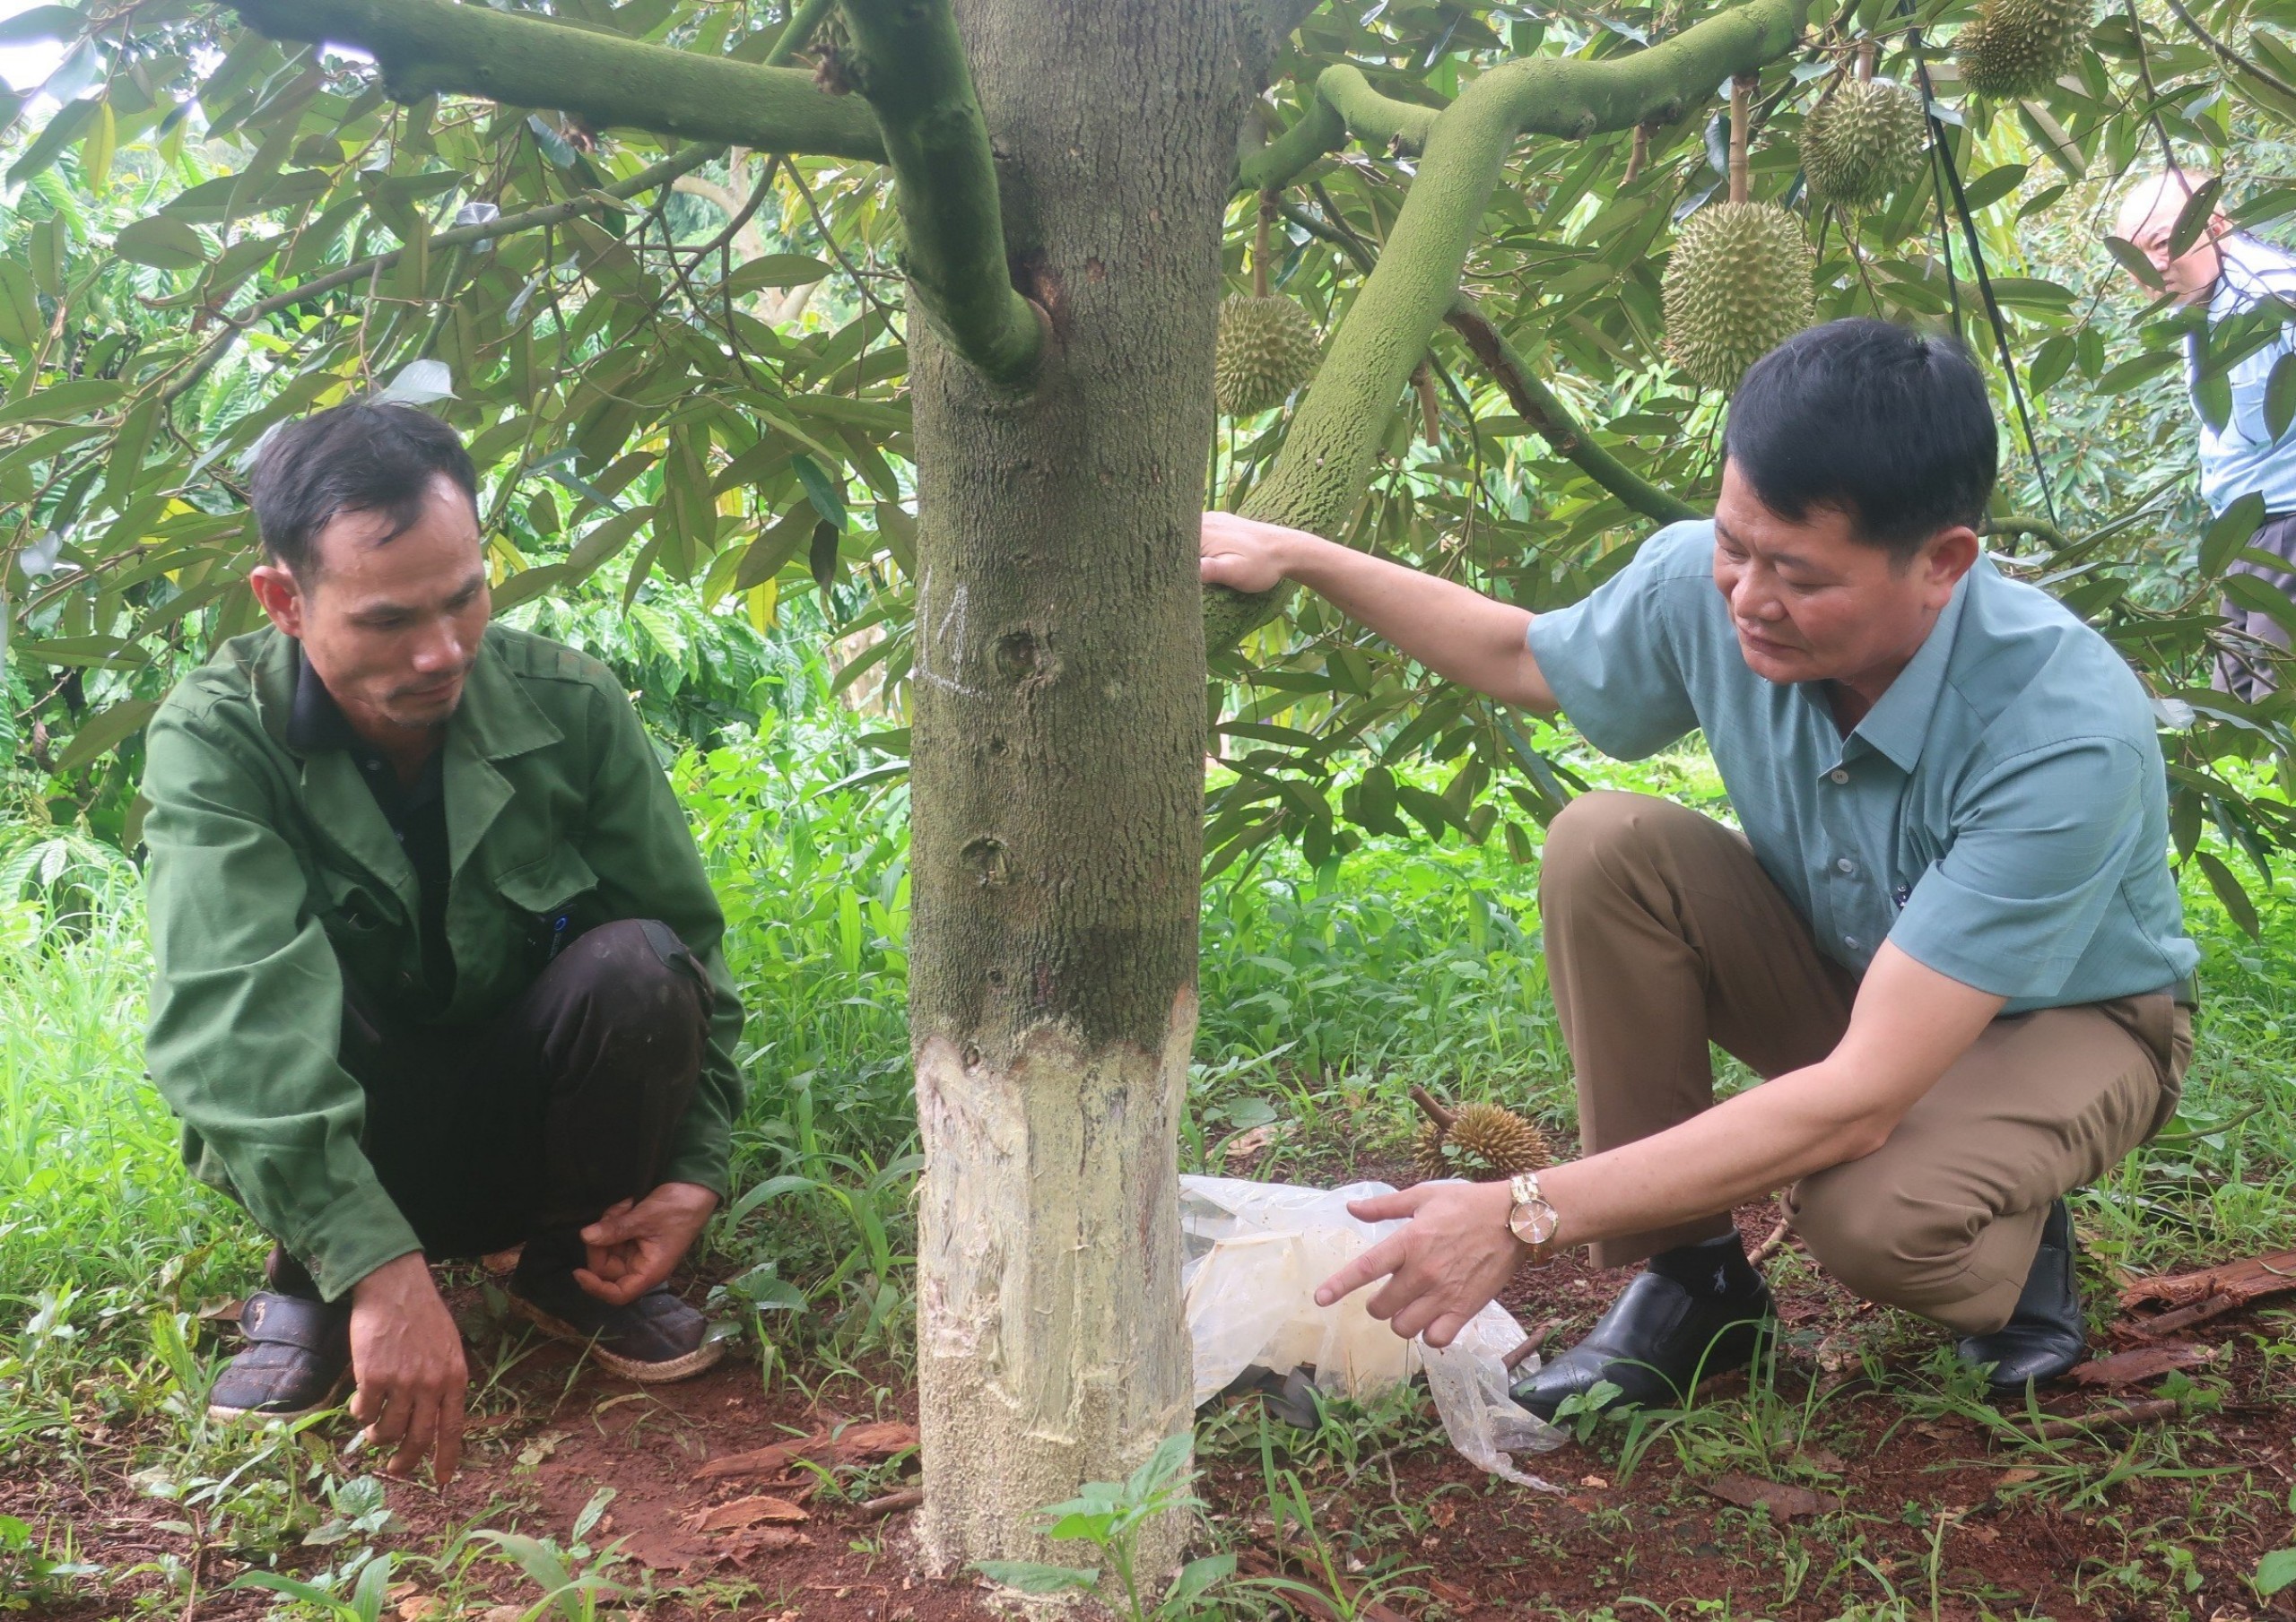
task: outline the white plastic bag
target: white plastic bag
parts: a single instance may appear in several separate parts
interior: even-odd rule
[[[1187,1324],[1193,1342],[1195,1401],[1206,1402],[1254,1365],[1282,1374],[1311,1366],[1320,1391],[1362,1398],[1424,1371],[1448,1436],[1460,1454],[1486,1470],[1540,1490],[1561,1490],[1513,1467],[1509,1453],[1551,1451],[1565,1437],[1511,1401],[1503,1358],[1524,1337],[1510,1314],[1491,1303],[1443,1349],[1401,1339],[1367,1311],[1368,1289],[1326,1309],[1313,1300],[1315,1287],[1353,1256],[1402,1226],[1400,1222],[1363,1223],[1346,1212],[1347,1202],[1394,1191],[1386,1184],[1368,1181],[1329,1191],[1236,1179],[1182,1176],[1180,1204],[1186,1252],[1182,1278]]]

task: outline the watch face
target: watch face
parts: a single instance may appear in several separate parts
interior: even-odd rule
[[[1552,1238],[1559,1224],[1559,1215],[1552,1207],[1541,1201],[1536,1202],[1517,1205],[1509,1213],[1509,1225],[1515,1236],[1526,1245],[1541,1245]]]

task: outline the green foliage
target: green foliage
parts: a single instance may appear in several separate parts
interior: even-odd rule
[[[1142,1593],[1134,1558],[1144,1526],[1167,1515],[1200,1512],[1201,1505],[1187,1490],[1191,1436],[1184,1433],[1166,1438],[1125,1482],[1086,1483],[1076,1498],[1042,1511],[1048,1540],[1086,1543],[1107,1561],[1121,1615],[1135,1622],[1189,1622],[1222,1614],[1206,1597],[1234,1574],[1235,1557],[1224,1553],[1190,1560],[1175,1574],[1161,1596],[1151,1603]],[[993,1582],[1031,1595],[1091,1590],[1101,1583],[1102,1570],[1016,1561],[985,1561],[973,1567]]]
[[[691,151],[446,96],[396,105],[355,59],[262,39],[223,7],[185,6],[94,25],[54,7],[22,26],[77,35],[52,87],[62,108],[0,136],[17,195],[0,208],[0,592],[7,626],[0,795],[24,815],[132,846],[141,720],[188,661],[251,620],[244,461],[270,425],[364,388],[428,400],[473,441],[498,601],[546,629],[632,655],[624,672],[659,732],[706,749],[792,694],[770,629],[785,617],[864,643],[837,679],[877,686],[899,734],[911,648],[913,494],[889,181],[868,163]],[[2263,0],[2215,19],[2263,72],[2247,71],[2171,16],[2108,14],[2083,54],[2013,101],[1966,96],[1944,59],[2023,0],[1957,3],[1907,22],[1821,3],[1796,52],[1764,70],[1753,100],[1754,200],[1800,215],[1817,250],[1816,317],[1868,313],[1962,331],[1982,358],[2012,432],[1999,512],[2055,520],[2005,533],[2004,556],[2114,638],[2163,698],[2180,850],[2219,890],[2257,889],[2272,853],[2296,837],[2275,783],[2293,746],[2286,699],[2247,706],[2206,691],[2215,603],[2237,543],[2198,546],[2179,312],[2155,305],[2091,234],[2126,173],[2163,160],[2230,170],[2220,198],[2239,227],[2273,230],[2296,212],[2296,191],[2259,178],[2286,167],[2290,55]],[[1631,474],[1696,503],[1713,494],[1721,400],[1685,383],[1668,356],[1661,273],[1723,215],[1707,107],[1669,124],[1514,146],[1468,258],[1466,289],[1598,447]],[[1407,820],[1434,839],[1503,840],[1518,858],[1573,784],[1526,730],[1305,603],[1217,664],[1210,703],[1223,759],[1209,807],[1214,872],[1274,841],[1301,844],[1313,865]],[[1533,423],[1449,333],[1436,334],[1437,439],[1423,443],[1421,402],[1396,400],[1380,462],[1343,536],[1538,609],[1573,601],[1622,564],[1649,525]],[[1473,79],[1509,60],[1617,63],[1725,8],[1605,15],[1328,0],[1283,48],[1264,128],[1324,127],[1315,82],[1337,63],[1406,135]],[[1267,264],[1272,290],[1337,334],[1394,232],[1419,166],[1408,139],[1317,160],[1282,185]],[[1934,166],[1852,215],[1801,185],[1803,138],[1848,60],[1867,46],[1885,75],[1931,97]],[[753,62],[778,34],[778,19],[688,0],[642,8],[582,0],[561,13],[596,30]],[[1240,506],[1271,467],[1290,421],[1274,413],[1231,424],[1213,451],[1211,501]],[[2202,404],[2280,318],[2274,310],[2213,332],[2199,355]],[[1239,295],[1258,204],[1237,202],[1227,261]],[[2229,831],[2239,860],[2194,854],[2202,825]],[[2296,412],[2296,366],[2273,407]]]

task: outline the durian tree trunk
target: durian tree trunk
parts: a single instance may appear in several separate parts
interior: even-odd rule
[[[912,755],[911,1020],[926,1168],[919,1204],[918,1368],[926,1496],[918,1530],[927,1565],[946,1571],[980,1558],[1056,1558],[1034,1516],[1087,1480],[1120,1479],[1191,1418],[1190,1357],[1180,1305],[1176,1142],[1194,1034],[1205,737],[1203,632],[1196,559],[1220,278],[1219,232],[1247,87],[1236,70],[1256,42],[1232,0],[1054,4],[1042,0],[961,0],[956,10],[994,151],[1018,284],[1050,317],[1040,369],[1022,388],[993,385],[933,332],[911,329],[920,516]],[[1168,1566],[1182,1527],[1148,1527],[1140,1568]]]

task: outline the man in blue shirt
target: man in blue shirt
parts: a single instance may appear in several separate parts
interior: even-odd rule
[[[2003,1390],[2063,1375],[2085,1355],[2066,1193],[2102,1175],[2172,1115],[2190,1050],[2191,946],[2169,867],[2164,773],[2146,694],[2111,646],[2042,591],[2007,579],[1982,557],[1977,530],[1996,473],[1996,435],[1981,376],[1958,344],[1872,321],[1840,321],[1798,334],[1751,369],[1732,403],[1716,519],[1668,527],[1584,603],[1539,616],[1302,533],[1213,513],[1205,521],[1203,577],[1248,591],[1296,580],[1449,679],[1527,710],[1565,713],[1605,753],[1637,759],[1702,729],[1744,832],[1653,796],[1595,793],[1574,802],[1549,828],[1539,890],[1551,980],[1577,1069],[1582,1158],[1505,1184],[1427,1184],[1353,1206],[1361,1218],[1412,1219],[1323,1285],[1324,1304],[1383,1278],[1370,1311],[1443,1346],[1524,1262],[1584,1242],[1606,1268],[1649,1261],[1586,1340],[1518,1385],[1517,1399],[1542,1417],[1604,1380],[1634,1401],[1659,1401],[1751,1357],[1772,1309],[1728,1212],[1779,1187],[1809,1249],[1849,1289],[1944,1323]],[[1766,1083],[1715,1103],[1709,1041],[1744,1059]]]
[[[2237,317],[2252,317],[2267,329],[2247,336],[2257,343],[2225,369],[2231,407],[2221,429],[2211,425],[2199,403],[2203,336],[2188,337],[2188,377],[2199,421],[2198,453],[2201,494],[2213,514],[2221,516],[2244,495],[2261,496],[2265,515],[2246,549],[2288,562],[2287,568],[2241,558],[2227,572],[2254,576],[2285,597],[2296,585],[2296,429],[2274,438],[2266,421],[2266,400],[2273,369],[2292,349],[2283,320],[2296,308],[2296,258],[2234,228],[2221,212],[2214,213],[2181,256],[2173,251],[2176,228],[2188,200],[2211,177],[2173,171],[2144,178],[2128,191],[2120,212],[2117,231],[2147,257],[2161,278],[2161,291],[2182,306],[2205,306],[2209,342],[2240,343],[2242,335],[2223,331]],[[2284,650],[2292,645],[2289,631],[2271,615],[2247,608],[2226,598],[2222,610],[2231,637],[2218,655],[2215,686],[2246,701],[2259,699],[2277,685],[2270,664],[2252,655],[2259,644]]]

